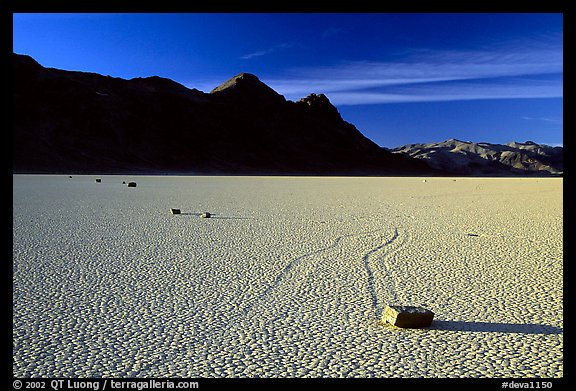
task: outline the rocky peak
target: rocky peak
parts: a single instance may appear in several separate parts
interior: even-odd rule
[[[240,73],[212,90],[210,93],[215,96],[221,96],[226,97],[232,95],[240,95],[252,101],[257,100],[263,102],[267,101],[276,102],[284,102],[285,100],[283,96],[279,94],[263,82],[255,75],[248,73]]]
[[[140,77],[129,80],[130,85],[136,88],[141,92],[169,94],[195,100],[199,102],[206,102],[208,98],[206,94],[194,88],[190,89],[170,79],[156,76],[142,78]]]
[[[320,107],[329,105],[332,106],[328,98],[323,94],[315,94],[313,93],[304,98],[303,98],[298,101],[312,107]]]
[[[301,99],[296,103],[301,106],[307,107],[308,109],[316,115],[319,115],[325,118],[332,118],[340,120],[342,119],[337,109],[331,103],[327,97],[323,94],[311,94],[306,97]]]
[[[32,78],[35,78],[44,68],[35,60],[31,57],[26,55],[22,55],[12,54],[12,79],[24,85],[28,85]]]
[[[42,66],[35,60],[31,57],[27,55],[20,55],[13,53],[12,56],[12,60],[14,64],[20,66],[18,67],[35,68],[42,68]]]
[[[240,73],[225,82],[211,91],[213,93],[221,92],[226,90],[242,88],[244,89],[249,88],[261,88],[262,85],[266,86],[255,75],[248,73]]]
[[[469,144],[469,142],[460,140],[455,138],[451,138],[441,143],[446,144],[455,144],[453,145],[460,144]]]

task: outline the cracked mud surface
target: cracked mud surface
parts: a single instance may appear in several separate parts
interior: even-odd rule
[[[425,184],[421,178],[134,177],[104,176],[98,185],[92,176],[14,176],[13,208],[13,374],[18,377],[548,377],[563,377],[562,179],[429,178]],[[436,314],[431,329],[401,330],[379,322],[386,304],[425,306]],[[133,179],[139,186],[130,189],[120,183]],[[206,210],[213,214],[209,220],[198,217]],[[172,215],[169,208],[180,208],[182,215]]]

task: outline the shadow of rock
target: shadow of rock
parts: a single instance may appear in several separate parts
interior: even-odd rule
[[[212,215],[212,217],[210,218],[216,219],[233,220],[248,220],[251,218],[243,217],[226,216],[222,216]]]
[[[527,324],[505,323],[485,322],[450,321],[446,321],[434,320],[430,328],[436,330],[471,332],[492,332],[507,333],[530,334],[559,335],[563,333],[562,328],[549,325],[529,323]]]
[[[214,219],[233,220],[248,220],[251,219],[247,217],[231,216],[222,216],[215,214],[211,214],[211,215],[210,219]],[[187,216],[194,216],[199,217],[204,213],[192,212],[182,212],[178,215]]]

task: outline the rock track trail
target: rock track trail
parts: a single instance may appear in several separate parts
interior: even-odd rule
[[[328,245],[289,260],[286,265],[263,292],[239,311],[242,317],[249,317],[258,312],[259,306],[271,304],[280,296],[284,296],[284,292],[294,290],[293,287],[299,285],[306,276],[311,274],[315,268],[320,267],[320,262],[334,263],[337,257],[340,257],[343,251],[343,247],[354,246],[354,242],[360,239],[374,243],[381,243],[366,251],[361,259],[366,274],[367,292],[372,301],[377,318],[381,315],[383,307],[378,291],[387,290],[391,298],[395,299],[395,280],[391,274],[393,269],[391,263],[394,255],[406,242],[406,233],[395,226],[392,230],[375,230],[354,234],[343,235],[336,238]],[[350,264],[350,269],[354,269],[355,259],[347,259]]]
[[[256,357],[266,357],[273,374],[281,376],[290,369],[284,361],[283,356],[298,357],[306,364],[295,376],[322,376],[329,373],[352,374],[361,369],[359,363],[352,365],[342,363],[344,351],[362,341],[349,337],[352,330],[365,329],[377,323],[387,300],[395,299],[394,255],[402,250],[409,237],[403,229],[391,226],[354,234],[342,235],[315,246],[313,250],[288,259],[260,293],[255,294],[247,303],[228,318],[227,326],[210,337],[209,348],[212,356],[222,360],[232,357],[249,367]]]
[[[398,282],[400,277],[394,270],[394,264],[396,261],[395,254],[400,251],[405,247],[410,237],[404,230],[394,226],[393,234],[389,237],[381,244],[367,252],[362,258],[363,263],[367,276],[367,289],[371,298],[376,318],[381,318],[385,306],[389,303],[383,300],[388,297],[389,302],[395,302],[398,300],[397,293],[399,286]]]
[[[364,314],[355,320],[356,326],[367,319],[371,325],[380,318],[384,307],[388,302],[397,300],[398,277],[394,271],[395,254],[403,249],[410,237],[403,228],[391,227],[353,234],[341,235],[331,240],[328,245],[320,245],[314,250],[287,260],[285,265],[260,294],[255,295],[244,307],[240,308],[229,320],[230,325],[222,333],[219,339],[223,341],[230,340],[232,335],[238,332],[238,327],[247,327],[261,323],[259,319],[280,318],[300,307],[302,303],[315,303],[316,307],[328,307],[334,302],[349,306],[348,300],[361,301],[361,305],[356,307],[356,311]],[[348,324],[352,321],[350,311],[343,310],[341,315]],[[319,308],[314,315],[316,321],[323,321],[320,313],[324,312]]]

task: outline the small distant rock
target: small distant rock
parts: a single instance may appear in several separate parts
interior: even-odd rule
[[[122,184],[126,184],[126,182],[124,181],[122,181]]]
[[[96,178],[95,181],[97,183],[101,183],[101,178]]]
[[[423,328],[428,327],[432,324],[434,313],[422,307],[390,305],[385,308],[382,318],[382,322],[389,323],[397,327],[404,328]]]
[[[421,182],[426,183],[428,181],[425,179]]]
[[[176,208],[171,208],[170,210],[171,214],[181,214],[181,210]]]
[[[69,176],[70,180],[72,177],[73,176]]]
[[[136,182],[128,182],[127,186],[130,187],[135,187],[137,186]]]
[[[211,216],[212,215],[208,212],[204,212],[206,213],[202,213],[200,216],[200,217],[205,218],[210,218]]]

